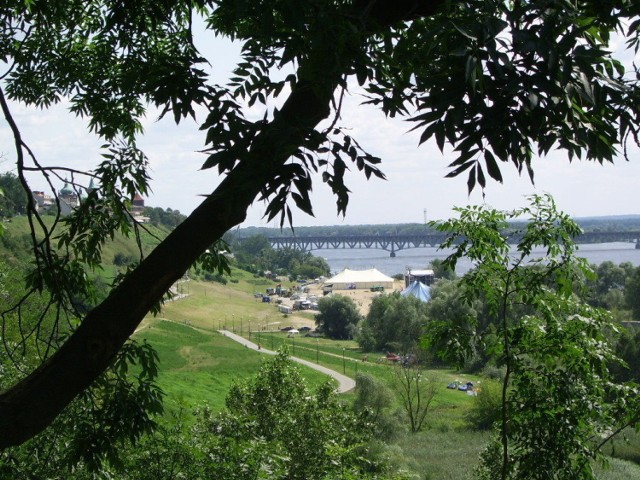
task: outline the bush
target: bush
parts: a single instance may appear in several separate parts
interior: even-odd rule
[[[491,364],[486,364],[482,370],[482,375],[487,378],[493,380],[500,381],[504,380],[505,372],[504,368],[500,368],[495,366]]]
[[[402,423],[401,418],[391,412],[391,407],[394,402],[394,395],[392,391],[380,381],[368,374],[358,373],[356,376],[356,387],[355,391],[356,397],[353,404],[353,408],[355,412],[361,412],[368,408],[372,416],[371,419],[375,426],[375,434],[377,438],[389,440],[395,437],[402,428]]]
[[[205,280],[210,281],[212,281],[220,283],[224,285],[226,285],[228,281],[223,275],[219,274],[214,274],[207,272],[204,276]]]
[[[475,398],[472,407],[467,415],[467,420],[475,429],[482,430],[487,430],[491,429],[495,422],[499,420],[501,412],[502,384],[495,380],[488,379],[483,382],[478,394]]]
[[[137,263],[137,258],[132,255],[128,255],[124,253],[120,252],[119,252],[114,255],[113,264],[117,266],[126,266]]]

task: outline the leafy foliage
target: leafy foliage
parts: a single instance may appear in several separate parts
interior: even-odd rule
[[[474,428],[482,430],[489,430],[493,428],[501,418],[502,398],[502,384],[494,380],[488,379],[484,379],[472,406],[467,415],[467,419]]]
[[[388,115],[406,114],[414,107],[418,112],[410,118],[421,132],[421,143],[434,138],[442,151],[446,142],[453,147],[456,158],[450,165],[449,177],[467,172],[469,192],[477,185],[485,188],[487,176],[502,183],[499,162],[512,162],[519,172],[525,169],[533,182],[533,154],[546,155],[553,147],[565,150],[571,159],[584,157],[600,162],[611,162],[628,135],[637,139],[637,81],[626,77],[624,65],[607,53],[612,30],[626,31],[630,45],[638,45],[637,21],[625,27],[623,19],[638,15],[638,5],[631,1],[608,3],[606,7],[599,2],[568,3],[561,0],[525,2],[476,1],[457,3],[444,16],[421,19],[407,28],[390,32],[373,49],[373,56],[382,59],[393,58],[391,68],[381,62],[375,65],[373,79],[368,89],[372,96],[371,102],[380,105]],[[628,109],[629,101],[636,107]]]
[[[280,352],[272,362],[265,363],[255,378],[232,388],[227,398],[227,411],[216,417],[205,413],[197,433],[208,439],[207,457],[214,461],[205,466],[210,478],[285,478],[289,479],[366,478],[376,473],[384,473],[384,465],[368,464],[362,457],[372,432],[366,411],[355,416],[350,409],[339,401],[331,383],[324,384],[315,392],[311,392],[285,352]]]
[[[464,297],[464,291],[460,281],[439,280],[431,289],[431,298],[426,307],[428,319],[426,327],[428,343],[422,342],[424,348],[448,363],[460,367],[470,366],[481,347],[477,333],[480,328],[479,319],[480,302],[469,302]]]
[[[626,278],[625,289],[625,298],[626,304],[631,310],[633,318],[637,320],[640,319],[640,268],[635,268],[630,276]]]
[[[27,205],[27,196],[22,185],[17,177],[10,173],[5,173],[0,175],[0,218],[9,218],[15,215],[25,214]]]
[[[71,477],[76,470],[80,472],[75,479],[90,478],[94,473],[121,469],[127,453],[125,446],[135,444],[144,436],[157,427],[156,418],[163,412],[162,399],[163,394],[155,382],[158,374],[157,366],[158,360],[156,353],[147,343],[129,342],[121,351],[109,370],[99,377],[97,381],[68,407],[49,428],[40,435],[20,447],[4,450],[0,455],[0,475],[6,478],[22,479]],[[19,372],[14,365],[3,363],[0,367],[0,386],[4,387],[13,383]]]
[[[150,222],[157,225],[163,225],[173,229],[187,217],[176,210],[169,208],[163,209],[159,207],[145,207],[144,211],[144,215],[149,218]]]
[[[623,360],[623,364],[615,363],[611,365],[611,371],[617,381],[622,382],[629,382],[640,383],[640,332],[630,331],[624,328],[615,346],[616,354]]]
[[[428,321],[427,314],[427,304],[412,296],[404,297],[397,293],[375,297],[365,318],[361,323],[357,339],[359,344],[364,351],[397,351],[403,353],[411,352],[418,344],[422,331],[422,327]]]
[[[620,309],[625,307],[625,295],[627,284],[627,279],[632,277],[634,269],[631,263],[627,262],[617,265],[610,261],[606,261],[593,268],[595,275],[595,279],[586,283],[589,290],[590,303],[595,306],[600,306],[609,310]]]
[[[585,260],[576,257],[572,238],[581,231],[568,216],[557,211],[551,198],[534,196],[530,206],[507,213],[473,207],[458,210],[460,218],[447,221],[437,227],[449,234],[444,246],[458,245],[446,262],[453,263],[463,255],[477,263],[477,267],[462,278],[461,283],[466,300],[482,298],[496,329],[490,352],[497,365],[505,368],[502,392],[499,438],[483,458],[483,478],[522,479],[553,478],[594,478],[590,460],[599,455],[599,449],[618,426],[634,419],[638,413],[634,405],[635,389],[612,383],[608,367],[618,360],[609,341],[609,334],[616,331],[607,312],[591,307],[573,294],[589,271]],[[520,232],[511,232],[518,240],[515,252],[511,251],[504,231],[508,219],[529,216],[529,222]],[[469,349],[474,335],[466,335],[459,342],[445,345],[447,349]],[[543,247],[546,253],[540,257],[530,255],[535,246]],[[593,438],[604,438],[603,442],[594,444]]]
[[[430,267],[434,272],[434,278],[439,279],[453,280],[457,277],[456,273],[445,265],[443,260],[439,259],[433,259],[430,263]]]
[[[315,316],[317,328],[330,338],[337,339],[349,339],[353,337],[354,328],[360,323],[361,315],[355,302],[349,297],[341,295],[323,296],[318,302],[319,313]]]
[[[361,413],[368,409],[370,420],[374,426],[376,438],[386,440],[393,438],[399,434],[400,430],[400,422],[397,416],[392,410],[394,402],[394,393],[386,384],[369,374],[363,373],[357,373],[356,380],[355,399],[353,403],[353,408],[356,413]]]

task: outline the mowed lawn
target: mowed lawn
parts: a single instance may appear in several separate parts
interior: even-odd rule
[[[369,355],[366,361],[354,342],[341,342],[303,337],[291,338],[284,333],[266,333],[262,328],[269,326],[274,329],[291,321],[271,305],[262,303],[253,297],[252,291],[264,291],[266,286],[248,283],[247,278],[230,285],[191,281],[181,284],[178,290],[190,296],[165,305],[157,318],[148,317],[134,336],[138,341],[146,340],[154,346],[160,358],[159,384],[166,393],[165,406],[168,411],[184,408],[188,411],[205,403],[216,412],[224,408],[224,399],[233,383],[254,376],[263,362],[273,357],[246,348],[216,332],[225,325],[248,337],[251,328],[253,342],[259,339],[264,348],[278,347],[287,343],[290,353],[324,365],[353,377],[358,373],[369,373],[388,384],[392,383],[394,367],[380,360],[379,356]],[[422,433],[400,435],[390,452],[392,462],[418,474],[421,479],[471,479],[481,451],[490,439],[490,433],[470,430],[465,417],[474,400],[463,392],[446,389],[446,384],[454,380],[482,382],[481,378],[449,370],[429,370],[427,374],[441,385],[427,420],[426,429]],[[617,442],[614,456],[607,468],[597,469],[597,479],[604,480],[640,479],[640,467],[635,463],[640,439],[632,436],[630,444]],[[326,376],[306,367],[298,366],[312,387],[326,380]],[[347,400],[353,397],[351,393],[344,396]]]
[[[251,328],[251,340],[266,348],[276,350],[286,343],[290,354],[312,361],[353,377],[358,373],[369,373],[389,384],[393,375],[393,367],[383,362],[379,364],[377,355],[369,355],[366,362],[354,341],[336,341],[301,337],[289,338],[286,333],[277,332],[278,326],[290,323],[290,318],[278,312],[274,305],[264,303],[253,297],[253,291],[263,291],[272,283],[234,272],[239,281],[225,285],[212,282],[189,281],[179,284],[178,291],[189,296],[165,304],[159,316],[146,318],[135,335],[138,340],[145,339],[155,347],[160,359],[160,374],[159,383],[167,394],[166,407],[181,406],[192,407],[206,403],[215,410],[223,408],[225,396],[233,382],[255,375],[266,355],[245,348],[216,332],[226,325],[228,329],[235,327],[236,332],[248,337]],[[430,372],[443,386],[433,407],[447,418],[457,416],[471,405],[472,400],[462,392],[447,390],[444,386],[455,379],[476,380],[450,370]],[[317,385],[326,380],[327,376],[301,365],[301,370],[312,386]],[[263,328],[275,329],[277,333],[266,333]]]
[[[206,404],[216,411],[223,408],[226,395],[233,383],[250,377],[256,374],[262,361],[271,357],[248,349],[216,332],[201,329],[188,324],[164,319],[156,319],[149,322],[134,335],[137,341],[147,340],[156,350],[160,359],[160,373],[158,383],[167,395],[164,403],[168,409],[181,407],[190,408]],[[325,381],[328,377],[305,367],[299,366],[312,387]]]

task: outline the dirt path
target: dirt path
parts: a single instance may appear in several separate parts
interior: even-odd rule
[[[332,377],[338,382],[338,392],[343,393],[352,390],[355,386],[355,380],[328,368],[324,367],[303,359],[295,357],[290,357],[295,361]],[[275,355],[277,352],[263,348],[258,348],[258,345],[240,336],[226,330],[219,330],[219,333],[258,352],[271,355]]]

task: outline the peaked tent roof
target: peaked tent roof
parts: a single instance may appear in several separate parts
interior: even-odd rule
[[[393,278],[387,276],[376,269],[363,270],[359,271],[345,268],[344,270],[333,277],[325,281],[326,284],[339,283],[354,283],[363,282],[367,283],[378,282],[394,282]]]
[[[407,288],[401,292],[401,295],[406,297],[406,296],[410,295],[414,296],[423,302],[428,302],[431,296],[430,293],[430,287],[429,287],[418,281],[413,281]]]

